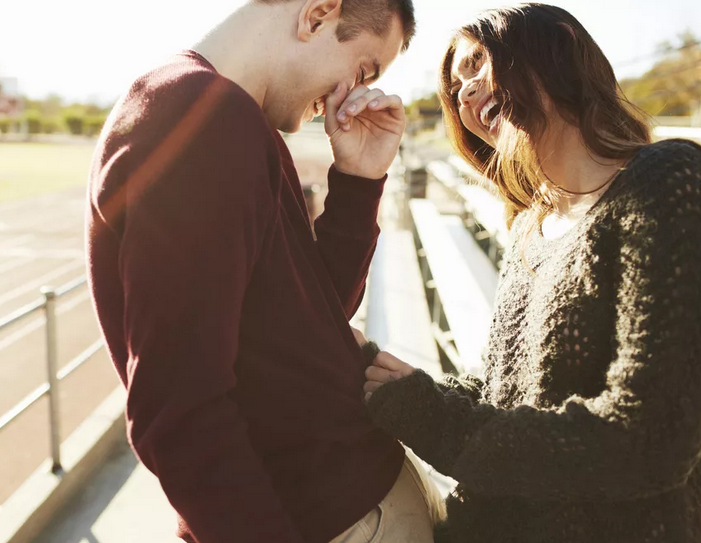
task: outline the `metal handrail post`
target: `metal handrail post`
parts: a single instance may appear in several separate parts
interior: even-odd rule
[[[58,359],[56,325],[56,293],[54,288],[44,287],[40,290],[45,299],[46,323],[47,372],[49,389],[48,394],[49,403],[50,437],[52,461],[52,472],[56,474],[62,472],[60,453],[59,389],[58,384]]]

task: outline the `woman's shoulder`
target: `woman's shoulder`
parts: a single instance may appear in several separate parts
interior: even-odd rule
[[[679,214],[687,210],[695,210],[701,201],[701,146],[689,140],[673,139],[654,143],[641,148],[626,167],[626,173],[614,201],[617,208],[629,211],[639,211],[664,214],[671,212]]]
[[[677,138],[662,140],[643,146],[638,153],[641,163],[656,164],[661,161],[683,161],[701,158],[701,145],[698,144],[691,140]]]
[[[647,180],[653,184],[659,184],[660,178],[678,179],[693,183],[701,181],[701,146],[692,141],[683,139],[670,139],[656,142],[642,147],[629,163],[629,167],[633,173],[633,177],[639,180],[635,183],[644,185]],[[674,184],[671,180],[669,184]]]

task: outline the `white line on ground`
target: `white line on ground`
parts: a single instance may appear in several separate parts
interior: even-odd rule
[[[31,291],[38,289],[53,280],[62,276],[71,271],[85,267],[85,262],[81,261],[72,262],[58,268],[49,273],[10,291],[1,296],[0,297],[0,305],[19,296]]]

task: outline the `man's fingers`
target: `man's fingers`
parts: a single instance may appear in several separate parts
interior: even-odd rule
[[[365,110],[369,104],[384,96],[384,92],[379,89],[371,89],[364,93],[359,95],[354,98],[347,98],[339,111],[339,120],[343,121],[350,117],[356,116]]]
[[[367,87],[363,85],[359,85],[352,89],[347,95],[342,103],[339,107],[336,114],[337,120],[341,123],[347,122],[350,118],[346,110],[352,103],[362,96],[371,91]]]
[[[331,134],[339,128],[341,123],[338,122],[337,117],[338,110],[345,99],[348,92],[347,84],[341,81],[337,86],[333,93],[328,96],[325,103],[325,127],[327,134]]]
[[[340,93],[336,91],[327,99],[326,108],[326,123],[327,135],[339,129],[350,131],[352,119],[365,112],[388,111],[396,120],[403,120],[405,115],[403,103],[400,97],[396,95],[385,95],[381,89],[368,89],[365,85],[360,85],[348,92]],[[345,98],[339,103],[341,94],[345,94]],[[344,89],[346,84],[338,84],[343,85]]]
[[[392,114],[395,118],[400,119],[404,117],[404,106],[400,97],[396,95],[382,95],[371,100],[368,104],[367,109],[374,111],[379,111],[386,110]]]

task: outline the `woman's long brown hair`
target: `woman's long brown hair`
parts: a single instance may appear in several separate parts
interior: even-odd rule
[[[538,223],[552,210],[556,188],[548,190],[535,149],[535,144],[548,127],[546,113],[541,96],[544,92],[565,121],[579,128],[584,142],[593,154],[604,159],[628,159],[642,146],[650,143],[650,130],[643,113],[625,99],[610,64],[597,44],[576,18],[563,9],[545,4],[529,3],[517,7],[486,10],[472,23],[461,28],[454,37],[443,59],[439,87],[439,95],[443,108],[448,134],[457,152],[491,181],[507,204],[507,222],[510,226],[517,214],[531,207],[538,208]],[[503,99],[502,116],[507,122],[502,122],[498,148],[494,149],[464,127],[460,119],[456,95],[451,93],[451,71],[457,44],[465,38],[478,42],[492,62],[492,81],[495,92]]]

